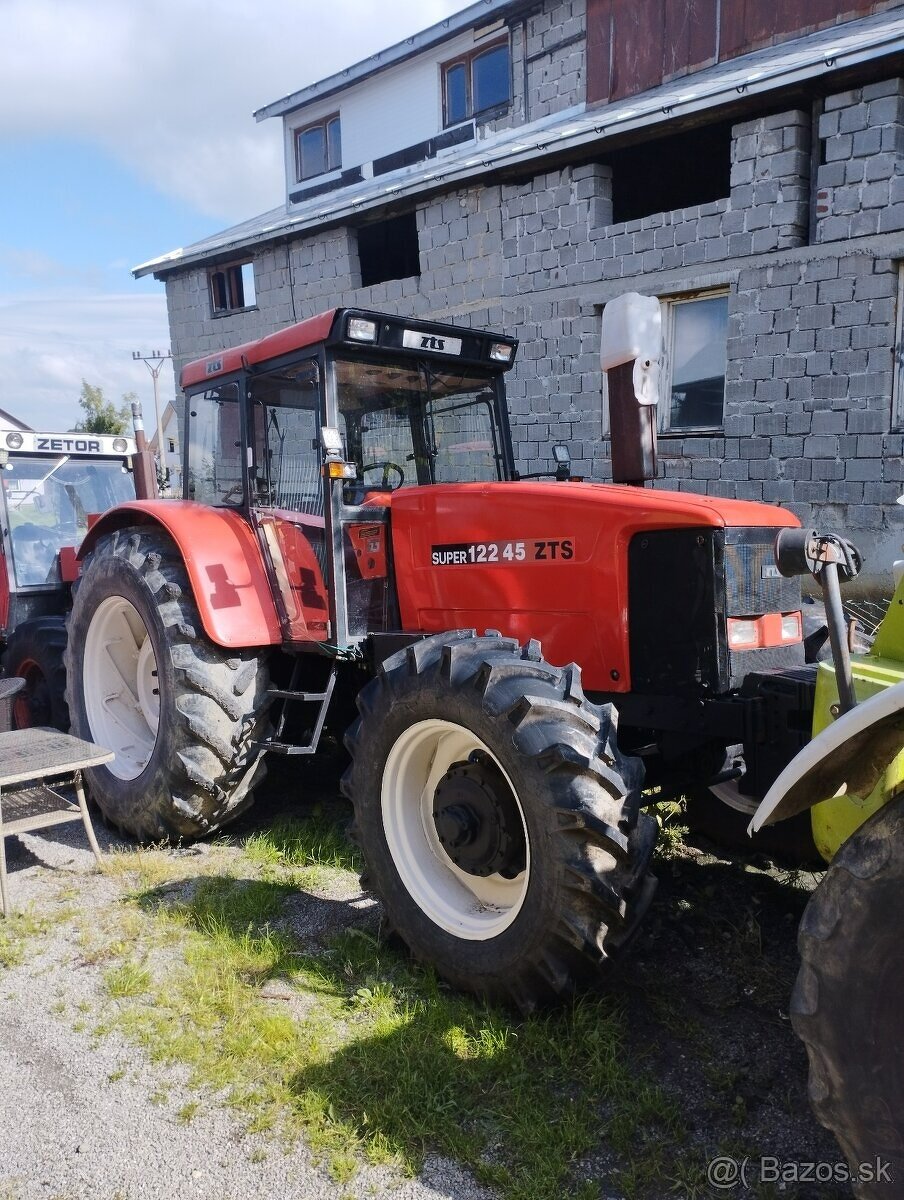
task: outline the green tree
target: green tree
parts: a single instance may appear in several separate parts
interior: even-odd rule
[[[79,403],[85,414],[84,418],[75,425],[75,431],[102,434],[124,434],[128,429],[131,416],[130,403],[137,398],[136,393],[130,392],[122,395],[122,404],[117,408],[111,400],[106,400],[101,387],[92,385],[83,379]]]

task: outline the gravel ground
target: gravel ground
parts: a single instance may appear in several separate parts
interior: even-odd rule
[[[402,1179],[387,1170],[363,1166],[350,1183],[335,1184],[301,1142],[286,1153],[271,1137],[246,1133],[232,1114],[212,1096],[202,1097],[198,1114],[186,1125],[177,1116],[184,1105],[199,1098],[181,1070],[149,1063],[142,1051],[113,1033],[95,1040],[88,1029],[74,1029],[81,1012],[93,1013],[109,1001],[100,988],[101,971],[84,963],[67,922],[36,940],[40,952],[27,954],[24,964],[0,970],[0,1019],[4,1051],[0,1058],[0,1200],[171,1200],[175,1195],[190,1200],[316,1200],[390,1196],[398,1200],[477,1199],[491,1195],[455,1163],[432,1155],[417,1179]],[[17,910],[30,905],[36,913],[58,911],[60,901],[87,911],[107,905],[123,893],[121,883],[97,873],[81,827],[74,825],[23,838],[24,848],[8,838],[11,899]],[[328,904],[306,917],[310,932],[326,932],[344,905]],[[104,850],[114,844],[98,822],[97,834]]]

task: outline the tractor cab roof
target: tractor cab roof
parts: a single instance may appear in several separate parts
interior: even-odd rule
[[[518,341],[502,334],[351,308],[335,308],[252,342],[211,354],[188,364],[182,369],[180,380],[183,389],[192,388],[216,378],[230,375],[318,345],[343,346],[359,350],[378,350],[405,357],[429,357],[502,371],[513,366]]]
[[[14,455],[85,456],[93,458],[125,458],[136,454],[136,445],[133,437],[118,434],[110,435],[73,431],[63,433],[55,432],[9,430],[0,433],[0,449]]]

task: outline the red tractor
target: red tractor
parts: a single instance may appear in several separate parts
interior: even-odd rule
[[[748,813],[809,736],[813,683],[804,668],[799,581],[780,576],[772,551],[777,531],[799,523],[782,508],[575,479],[562,446],[549,479],[518,479],[503,389],[518,343],[505,335],[341,308],[191,364],[181,373],[186,399],[184,500],[123,502],[104,514],[87,533],[69,626],[67,694],[74,732],[116,750],[115,762],[89,772],[93,795],[109,820],[143,839],[197,838],[221,828],[250,804],[267,754],[311,756],[326,730],[344,736],[352,760],[345,781],[370,879],[397,934],[455,985],[529,1007],[570,991],[627,942],[653,894],[648,868],[657,824],[642,808],[641,783],[664,794],[716,787],[730,804]],[[655,363],[629,330],[608,364],[617,478],[640,483],[651,474]]]
[[[5,675],[24,677],[26,686],[14,701],[13,718],[17,728],[46,724],[68,732],[63,657],[66,638],[64,615],[70,606],[70,590],[78,568],[76,553],[93,516],[136,495],[131,466],[136,444],[132,438],[84,433],[49,433],[13,430],[0,433],[0,520],[2,524],[2,557],[0,561],[0,642],[4,647],[2,663]]]

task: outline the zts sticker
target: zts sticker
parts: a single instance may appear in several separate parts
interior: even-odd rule
[[[574,557],[574,538],[558,538],[538,540],[477,542],[436,545],[431,547],[431,565],[436,566],[538,562],[571,561]]]

